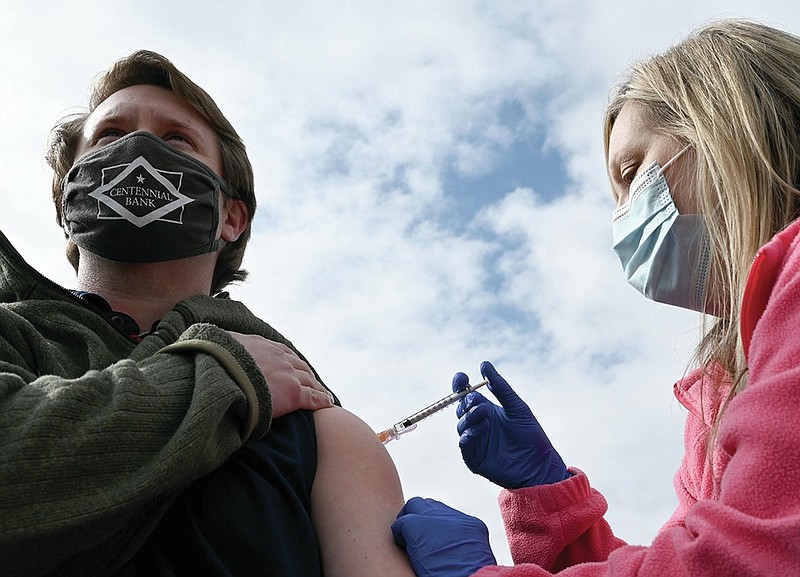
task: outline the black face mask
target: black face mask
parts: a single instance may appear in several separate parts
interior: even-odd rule
[[[220,190],[228,190],[228,184],[200,161],[171,147],[149,132],[137,131],[124,136],[110,144],[79,159],[66,175],[63,185],[63,203],[64,227],[71,240],[81,248],[107,259],[133,263],[158,262],[184,258],[217,251],[225,242],[216,237],[220,215],[219,206]]]

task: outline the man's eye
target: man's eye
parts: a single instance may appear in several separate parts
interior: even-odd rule
[[[166,142],[183,143],[191,145],[191,141],[188,137],[181,133],[169,133],[162,139]]]
[[[94,144],[104,145],[114,141],[121,137],[125,134],[122,130],[116,129],[106,129],[101,131],[96,139]]]

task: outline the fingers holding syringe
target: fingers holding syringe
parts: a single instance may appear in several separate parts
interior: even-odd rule
[[[469,387],[469,378],[464,372],[457,372],[452,379],[452,392],[457,393],[466,389]],[[456,415],[460,418],[467,409],[465,408],[466,397],[464,397],[456,404]]]
[[[461,372],[457,372],[454,376],[452,380],[452,392],[456,393],[469,387],[469,377],[465,373]]]
[[[525,421],[534,419],[531,411],[528,405],[518,395],[512,388],[508,382],[497,372],[492,363],[488,361],[483,361],[480,367],[481,375],[489,381],[488,388],[498,400],[505,411],[505,413],[511,421]]]
[[[488,451],[494,406],[478,393],[471,393],[467,397],[480,397],[459,419],[457,426],[457,431],[459,435],[459,447],[461,451],[463,460],[470,470],[479,474],[484,466]]]
[[[470,392],[460,399],[456,407],[456,414],[459,419],[473,406],[478,402],[487,401],[480,393],[474,392]],[[452,389],[454,393],[458,393],[470,387],[468,376],[461,372],[454,374],[452,385]]]

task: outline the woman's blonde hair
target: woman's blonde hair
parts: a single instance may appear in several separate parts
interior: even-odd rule
[[[800,38],[783,31],[751,21],[733,19],[710,22],[670,49],[633,65],[624,81],[614,89],[605,117],[604,136],[607,156],[611,130],[624,104],[632,100],[643,105],[655,130],[690,146],[697,164],[692,187],[700,214],[704,214],[709,233],[711,255],[710,292],[706,310],[723,311],[719,319],[703,324],[704,332],[694,359],[701,367],[717,363],[727,370],[735,384],[727,400],[746,387],[746,368],[739,329],[740,307],[749,269],[757,249],[800,215],[800,50]]]
[[[247,273],[241,267],[245,249],[250,236],[252,220],[256,209],[256,200],[253,171],[243,142],[233,127],[207,92],[178,70],[170,60],[152,51],[141,50],[119,60],[108,70],[101,75],[90,88],[88,112],[75,114],[62,119],[51,131],[46,158],[53,171],[52,192],[58,225],[62,225],[62,181],[74,162],[79,137],[89,116],[103,101],[116,92],[131,86],[146,84],[159,86],[169,89],[198,111],[214,130],[217,136],[222,156],[223,172],[222,177],[226,179],[236,199],[243,201],[248,210],[248,223],[245,230],[236,241],[225,245],[218,258],[212,282],[212,293],[217,292],[232,282],[243,280]],[[67,258],[77,271],[79,255],[77,247],[68,240]]]

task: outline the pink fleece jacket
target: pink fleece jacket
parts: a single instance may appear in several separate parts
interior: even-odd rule
[[[688,410],[685,432],[685,455],[674,480],[680,506],[648,546],[632,546],[615,537],[603,516],[608,506],[603,496],[592,488],[585,474],[573,468],[574,476],[558,484],[502,492],[499,499],[515,567],[485,567],[475,577],[542,577],[557,572],[565,577],[580,576],[701,577],[800,576],[800,220],[789,226],[760,250],[752,266],[743,302],[741,329],[749,368],[748,387],[731,401],[720,428],[711,464],[707,452],[709,429],[720,401],[708,394],[712,387],[703,387],[703,379],[721,377],[717,368],[694,372],[675,385],[675,395]]]

